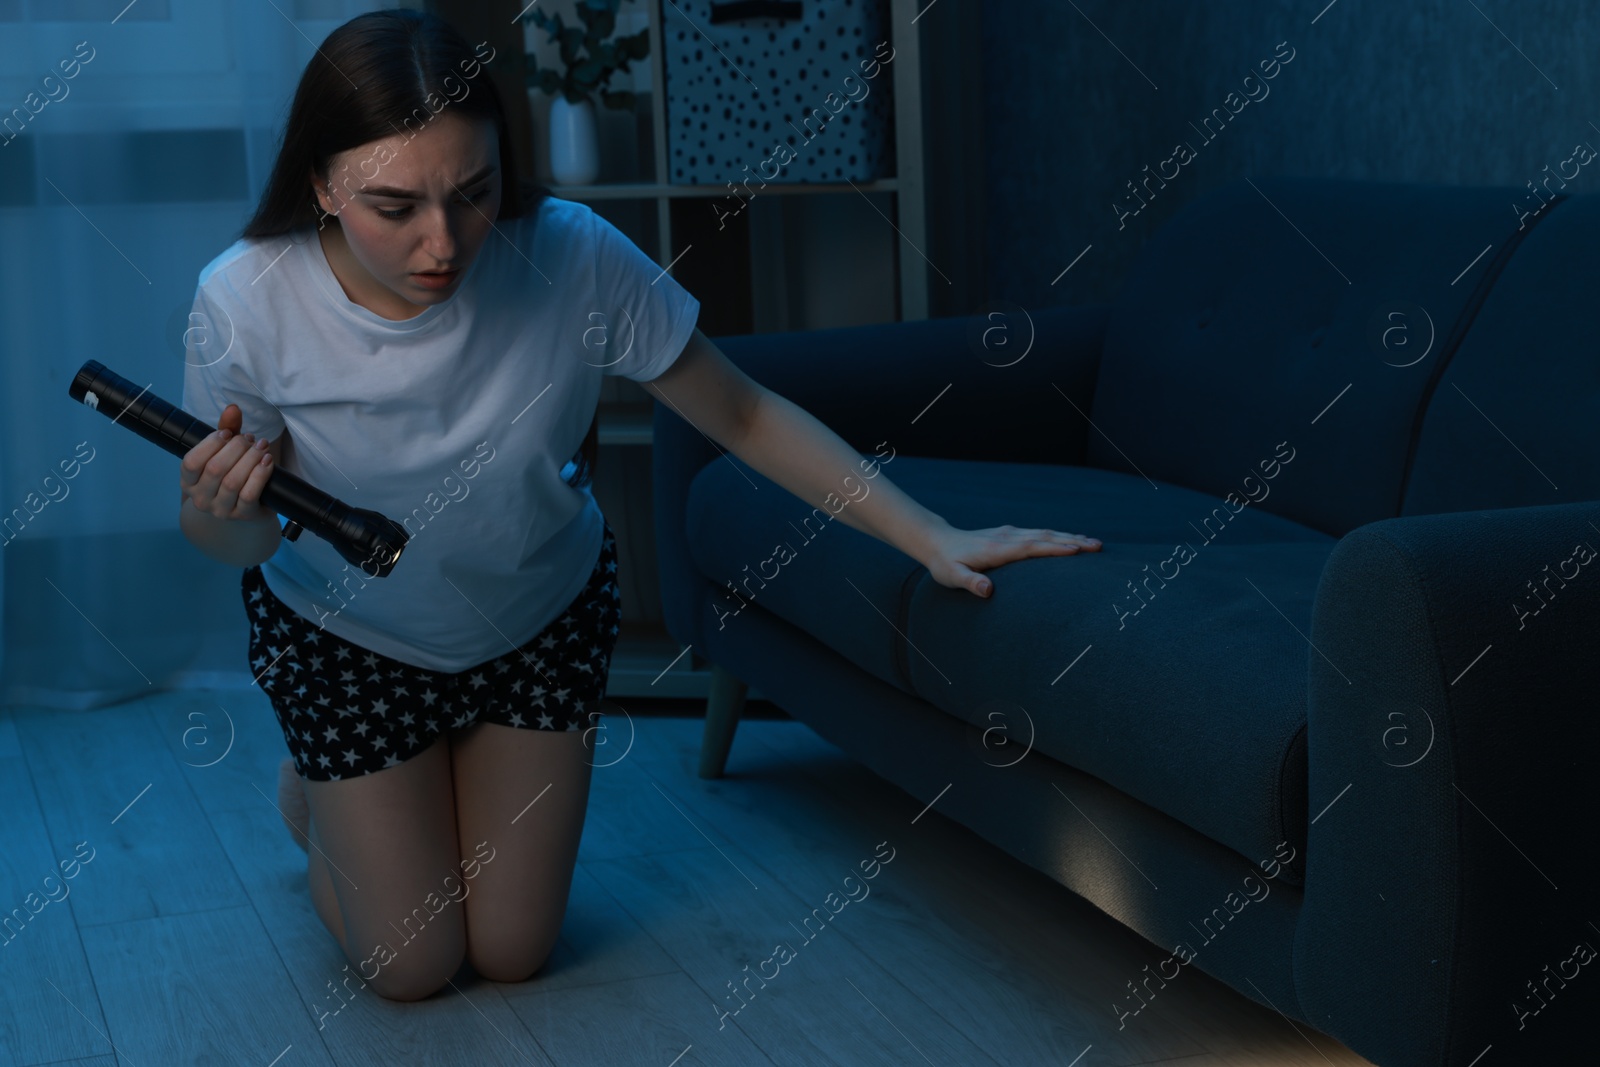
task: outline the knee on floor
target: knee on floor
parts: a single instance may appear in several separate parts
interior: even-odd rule
[[[431,956],[419,953],[409,958],[402,952],[383,964],[372,978],[366,980],[369,988],[383,999],[404,1002],[422,1000],[445,988],[459,970],[466,957],[464,951],[453,955]],[[365,974],[379,961],[374,960],[367,964]]]
[[[468,959],[478,976],[490,981],[512,984],[528,980],[544,966],[554,948],[559,931],[555,930],[531,940],[507,939],[484,945],[475,944],[469,947]]]

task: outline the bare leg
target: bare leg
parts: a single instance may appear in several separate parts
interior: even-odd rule
[[[465,957],[465,919],[459,897],[463,897],[448,736],[441,736],[427,749],[399,765],[350,779],[305,782],[311,817],[312,859],[307,878],[317,910],[351,963],[380,996],[395,1000],[418,1000],[437,992],[456,973]],[[327,898],[331,886],[333,908]]]
[[[462,862],[479,861],[466,908],[468,958],[479,976],[498,982],[521,982],[540,969],[557,941],[565,912],[588,802],[593,754],[583,731],[540,731],[479,722],[452,740],[457,815]]]
[[[319,917],[348,958],[345,929],[332,879],[333,875],[324,856],[316,825],[312,824],[308,830],[312,847],[309,851],[307,876],[310,894]]]
[[[286,757],[280,763],[279,771],[277,807],[292,838],[303,851],[309,851],[307,834],[309,819],[309,811],[305,797],[304,782],[296,770],[292,758]]]

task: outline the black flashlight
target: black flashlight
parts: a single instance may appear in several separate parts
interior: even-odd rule
[[[289,519],[284,536],[293,541],[302,527],[328,542],[346,561],[361,568],[369,576],[388,576],[410,538],[402,526],[376,511],[353,508],[286,471],[273,470],[263,488],[259,502]],[[108,369],[96,360],[85,361],[69,387],[69,395],[180,458],[216,430]]]

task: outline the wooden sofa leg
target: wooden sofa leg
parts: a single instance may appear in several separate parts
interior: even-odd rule
[[[719,666],[713,665],[698,775],[703,778],[716,778],[721,776],[744,705],[748,688],[747,684]]]

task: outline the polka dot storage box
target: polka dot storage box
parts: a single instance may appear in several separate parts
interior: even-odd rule
[[[662,0],[669,182],[759,187],[761,182],[863,182],[893,173],[892,89],[894,57],[887,0]]]

